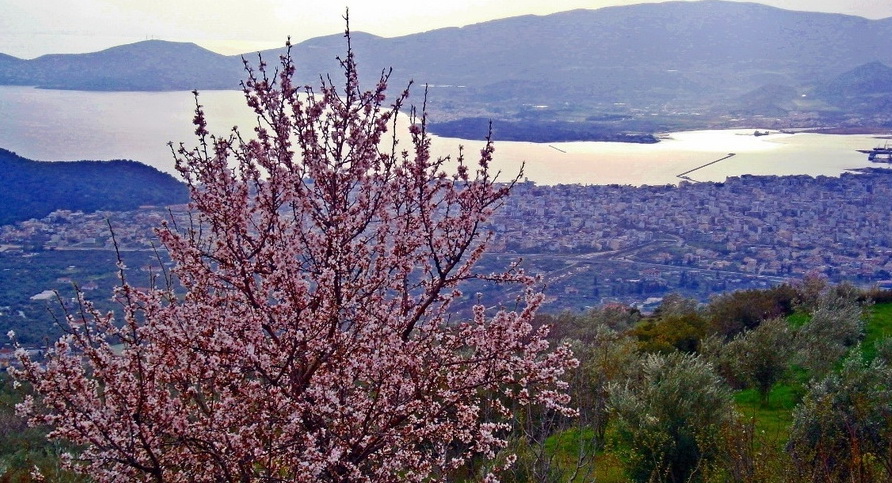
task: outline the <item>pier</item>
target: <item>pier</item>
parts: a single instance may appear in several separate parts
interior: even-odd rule
[[[736,155],[736,153],[728,153],[728,155],[718,159],[694,168],[684,172],[677,175],[675,175],[679,178],[684,179],[690,181],[697,182],[686,175],[690,175],[689,174],[709,166],[732,157]]]

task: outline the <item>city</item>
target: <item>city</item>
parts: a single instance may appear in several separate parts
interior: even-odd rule
[[[733,290],[764,287],[802,278],[806,273],[820,274],[835,282],[847,281],[860,285],[889,285],[892,277],[892,214],[887,206],[892,194],[892,172],[875,169],[864,172],[843,174],[840,178],[807,176],[731,178],[721,184],[681,182],[678,186],[590,186],[574,185],[538,186],[530,182],[518,182],[506,203],[495,214],[486,227],[495,234],[481,267],[497,269],[521,257],[527,271],[541,275],[548,300],[547,311],[582,310],[614,301],[646,309],[656,306],[665,294],[677,292],[706,302],[712,295]],[[147,273],[157,245],[152,229],[171,217],[183,227],[189,220],[184,205],[167,208],[147,207],[138,211],[91,213],[58,211],[40,220],[32,220],[0,228],[0,241],[5,257],[26,256],[38,249],[45,257],[55,251],[114,250],[109,223],[121,252],[145,252]],[[110,281],[115,267],[107,266]],[[58,274],[64,280],[77,278]]]

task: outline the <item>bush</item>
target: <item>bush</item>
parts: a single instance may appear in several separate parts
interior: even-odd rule
[[[857,301],[857,293],[833,290],[816,300],[810,314],[810,319],[796,332],[796,343],[797,349],[796,362],[807,370],[813,378],[823,378],[848,351],[862,339],[864,327],[864,313],[862,305]]]
[[[665,317],[649,319],[642,322],[632,330],[631,334],[638,339],[640,351],[666,354],[676,351],[694,353],[699,350],[700,342],[707,334],[708,322],[699,313],[691,312],[683,314],[671,314]]]
[[[635,481],[661,481],[680,482],[701,480],[718,455],[720,429],[733,419],[733,407],[730,392],[713,370],[712,365],[698,356],[676,352],[668,355],[650,354],[642,361],[640,377],[623,384],[611,384],[610,404],[618,417],[618,436],[624,451],[629,477]]]
[[[793,313],[798,295],[797,289],[785,284],[766,290],[747,290],[723,294],[713,298],[707,309],[707,313],[712,331],[729,339],[746,330],[754,329],[764,320],[785,316]]]
[[[866,364],[859,355],[853,353],[844,363],[841,372],[830,374],[812,386],[795,412],[793,426],[787,448],[793,458],[799,476],[814,481],[892,481],[892,368],[886,360],[880,357]]]

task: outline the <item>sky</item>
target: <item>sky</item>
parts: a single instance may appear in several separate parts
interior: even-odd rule
[[[385,37],[392,37],[446,27],[462,26],[500,18],[529,14],[542,15],[580,8],[596,9],[609,6],[643,3],[647,0],[287,0],[0,0],[0,52],[22,58],[31,58],[50,53],[77,53],[98,51],[109,47],[151,39],[194,42],[206,48],[225,54],[238,54],[282,46],[289,35],[295,43],[313,37],[342,32],[344,10],[349,7],[352,30],[366,32]],[[841,13],[875,19],[892,17],[892,0],[761,0],[760,3],[787,9]]]

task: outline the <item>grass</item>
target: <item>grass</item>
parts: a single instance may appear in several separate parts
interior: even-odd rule
[[[810,320],[810,315],[806,313],[802,312],[796,312],[786,318],[791,327],[798,328],[802,326]]]
[[[595,481],[602,483],[620,483],[628,481],[624,466],[617,456],[611,453],[599,454],[595,464]]]
[[[772,389],[767,406],[762,405],[757,391],[750,389],[739,391],[733,397],[740,413],[753,420],[756,429],[770,435],[776,435],[778,440],[782,441],[786,440],[792,421],[792,413],[806,391],[807,378],[802,369],[793,367],[789,383],[779,384]],[[876,356],[875,343],[892,335],[892,302],[871,306],[865,326],[865,336],[861,346],[863,356],[868,362]],[[799,327],[808,321],[808,315],[801,313],[796,313],[787,318],[793,327]]]
[[[804,390],[799,384],[780,384],[774,387],[769,396],[769,401],[768,405],[763,405],[757,390],[749,389],[735,393],[734,400],[738,410],[745,418],[752,421],[756,431],[760,431],[778,441],[782,442],[786,440],[793,420],[793,410],[801,399]]]
[[[595,481],[608,483],[613,482],[624,482],[628,480],[625,474],[623,465],[619,458],[610,451],[606,451],[602,448],[593,453],[595,440],[593,430],[585,428],[572,428],[549,437],[545,443],[546,451],[556,455],[557,463],[566,481],[576,483],[591,481],[593,476]],[[581,449],[583,454],[592,456],[577,473],[575,479],[570,480],[578,461],[577,458],[580,454]]]
[[[862,353],[865,360],[870,361],[876,357],[876,349],[875,344],[881,340],[892,336],[892,303],[875,304],[870,310],[868,321],[865,327],[865,337],[862,343]]]
[[[787,439],[793,419],[793,411],[807,389],[807,377],[801,368],[793,367],[788,383],[776,385],[771,392],[768,406],[761,404],[758,392],[753,389],[738,391],[733,397],[740,413],[753,421],[756,430],[762,431],[782,444]],[[876,356],[875,343],[892,335],[892,302],[871,306],[865,326],[865,336],[861,345],[862,355],[868,362]],[[799,327],[808,321],[808,315],[797,313],[787,318],[792,326]]]

